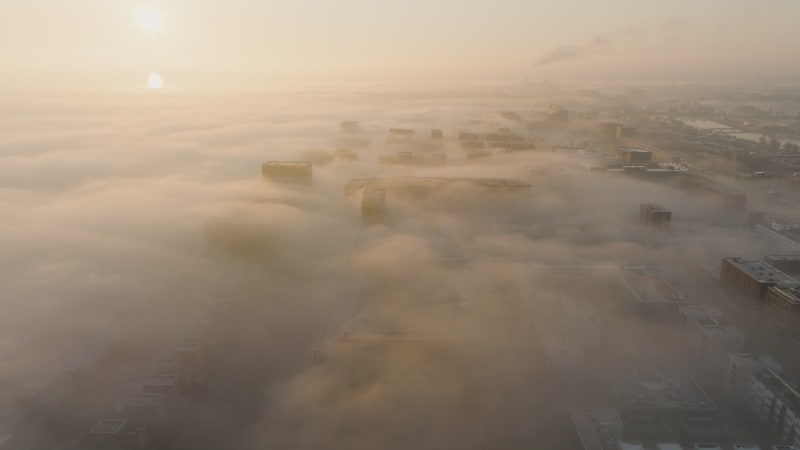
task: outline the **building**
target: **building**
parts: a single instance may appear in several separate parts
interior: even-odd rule
[[[633,127],[616,126],[616,135],[617,139],[621,139],[634,138],[638,136],[638,128]]]
[[[796,333],[800,328],[800,287],[787,287],[773,286],[767,289],[765,308],[765,314],[780,332],[785,333]]]
[[[668,227],[671,221],[672,215],[671,211],[658,204],[650,203],[644,203],[640,205],[640,221],[645,224],[657,227]]]
[[[731,292],[744,296],[764,300],[768,290],[772,286],[785,287],[796,287],[800,286],[798,281],[763,261],[751,260],[745,260],[741,258],[727,257],[722,259],[720,279],[723,288]]]
[[[771,436],[785,444],[800,446],[800,393],[796,387],[785,379],[779,374],[770,369],[752,376],[752,393],[751,402],[748,406],[767,430]]]
[[[699,322],[710,319],[718,319],[721,313],[719,310],[714,310],[687,304],[679,306],[679,327],[686,330],[695,330]]]
[[[800,446],[800,393],[797,388],[783,377],[781,366],[770,357],[765,355],[743,354],[732,354],[729,358],[730,362],[725,377],[725,385],[727,392],[748,409],[766,430],[776,440],[788,445]]]
[[[431,132],[431,136],[430,136],[432,140],[441,140],[444,138],[443,131],[440,129],[432,129]]]
[[[362,220],[368,224],[376,223],[382,219],[386,211],[386,190],[382,188],[373,187],[369,187],[364,190],[361,203]]]
[[[273,181],[290,182],[297,182],[306,183],[311,181],[312,177],[312,163],[309,161],[268,161],[262,165],[262,174],[263,178]]]
[[[694,353],[699,363],[698,369],[704,369],[707,374],[711,374],[715,380],[718,380],[718,374],[723,372],[727,364],[729,354],[743,352],[747,336],[734,326],[721,324],[715,319],[709,317],[698,321],[695,326],[695,338],[693,344]]]
[[[652,163],[652,152],[650,151],[638,148],[621,147],[617,147],[616,154],[621,160],[628,164],[639,164],[646,165]]]
[[[146,450],[151,448],[148,443],[147,433],[145,429],[141,427],[137,427],[125,420],[119,419],[104,419],[97,422],[91,430],[89,434],[87,445],[91,450]]]
[[[580,382],[586,370],[586,354],[582,346],[572,338],[568,329],[541,322],[535,326],[538,342],[544,354],[545,370],[548,376],[560,382],[569,381]]]
[[[800,252],[800,222],[794,221],[771,214],[757,213],[754,214],[756,231],[766,239],[776,245],[784,251]],[[781,262],[790,266],[791,260],[787,259]]]
[[[727,436],[717,417],[717,407],[704,391],[685,371],[673,370],[658,370],[652,369],[620,369],[607,374],[608,381],[616,398],[618,410],[624,426],[624,437],[632,441],[645,442],[715,442],[724,440]]]
[[[178,429],[175,423],[175,418],[172,411],[168,408],[163,394],[128,394],[118,403],[118,410],[131,425],[147,430],[148,439],[152,445],[160,447],[169,443],[170,438],[174,437]]]
[[[422,195],[429,194],[447,186],[455,184],[464,184],[497,191],[513,191],[529,189],[531,184],[520,179],[500,178],[456,177],[381,177],[377,178],[359,178],[350,180],[345,186],[345,195],[351,195],[369,187],[385,188],[388,194],[400,193],[398,194]]]
[[[387,141],[392,142],[408,142],[414,138],[415,132],[413,129],[390,128],[387,135]]]
[[[744,210],[746,203],[746,193],[717,182],[707,177],[695,173],[681,172],[684,175],[683,180],[687,187],[717,198],[725,207],[735,210]]]
[[[764,258],[765,262],[787,274],[792,275],[800,274],[800,255],[790,255],[771,255]]]
[[[685,298],[671,286],[655,276],[649,270],[622,270],[621,278],[626,287],[632,292],[638,303],[639,312],[643,318],[668,321],[676,321],[679,316],[679,307],[686,304]]]
[[[624,428],[622,421],[617,411],[611,408],[570,408],[569,412],[573,425],[584,450],[619,450],[619,445],[621,441]]]
[[[769,369],[777,373],[782,372],[782,366],[769,355],[748,353],[734,353],[728,355],[728,365],[724,377],[724,386],[726,394],[742,402],[752,402],[751,396],[754,394],[750,391],[752,386],[752,377]]]

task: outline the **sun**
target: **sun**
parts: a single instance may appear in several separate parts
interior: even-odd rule
[[[150,89],[163,89],[164,85],[163,79],[159,73],[155,72],[151,72],[148,76],[147,83],[147,87]]]
[[[140,7],[137,12],[137,21],[140,27],[146,31],[155,32],[160,31],[163,26],[163,19],[159,10],[151,7]]]

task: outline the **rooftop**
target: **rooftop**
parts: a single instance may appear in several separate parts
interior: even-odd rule
[[[141,407],[158,406],[162,402],[164,398],[164,394],[129,394],[124,397],[122,402],[125,407]]]
[[[140,385],[155,386],[173,386],[177,384],[180,377],[177,375],[144,375],[139,379]]]
[[[263,164],[266,166],[303,166],[305,167],[313,165],[310,161],[268,161]]]
[[[668,409],[715,410],[716,406],[706,394],[685,371],[647,369],[643,370],[621,370],[611,373],[608,378],[618,403],[623,408],[630,408],[639,409],[643,408]]]
[[[796,286],[800,286],[798,281],[781,271],[763,261],[753,260],[747,260],[740,258],[728,257],[723,259],[751,277],[762,283],[774,283],[782,285]]]
[[[570,408],[570,414],[574,427],[583,446],[584,450],[616,450],[618,441],[622,433],[623,425],[619,415],[615,409],[601,408]]]
[[[768,369],[763,372],[756,374],[755,378],[759,380],[763,384],[796,414],[800,414],[800,393],[793,383],[788,381],[775,371],[771,369]]]
[[[93,434],[115,434],[120,432],[126,425],[126,421],[121,419],[104,419],[97,422],[90,432]]]
[[[697,322],[697,326],[704,335],[709,336],[730,337],[740,339],[744,339],[744,334],[739,329],[734,326],[724,325],[721,324],[716,320],[710,317],[706,319],[702,319]]]
[[[800,255],[770,255],[765,258],[769,260],[780,261],[800,261]]]
[[[777,293],[781,298],[794,305],[800,304],[800,287],[776,286],[768,288],[773,292]]]
[[[685,303],[685,298],[667,284],[646,271],[624,271],[622,274],[623,281],[627,286],[636,296],[640,303],[668,303],[681,304]]]
[[[759,367],[764,368],[768,368],[777,373],[782,370],[780,363],[770,356],[765,354],[747,353],[736,353],[729,356],[731,359],[736,361],[739,365],[754,368]]]

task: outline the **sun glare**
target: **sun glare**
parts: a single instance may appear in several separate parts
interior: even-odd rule
[[[159,73],[155,72],[151,72],[148,76],[147,83],[147,87],[150,89],[163,89],[164,85],[163,79]]]
[[[157,9],[149,7],[141,7],[137,12],[137,22],[142,29],[153,32],[161,30],[163,23],[162,15]]]

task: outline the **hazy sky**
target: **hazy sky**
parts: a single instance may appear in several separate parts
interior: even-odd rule
[[[603,76],[653,77],[670,71],[678,76],[720,76],[726,73],[759,76],[797,74],[800,64],[792,55],[794,43],[800,41],[800,2],[793,0],[748,1],[736,0],[609,1],[569,0],[552,1],[520,0],[381,0],[306,0],[282,1],[260,0],[76,0],[1,0],[0,5],[0,79],[5,87],[21,85],[114,84],[141,84],[150,70],[162,73],[169,84],[178,80],[216,85],[233,84],[249,78],[294,76],[351,78],[356,75],[375,79],[431,75],[467,78],[498,76],[512,79],[556,77],[594,73]],[[162,31],[150,34],[136,24],[137,10],[144,6],[157,8],[164,16]],[[549,58],[555,61],[533,68],[534,62]]]

